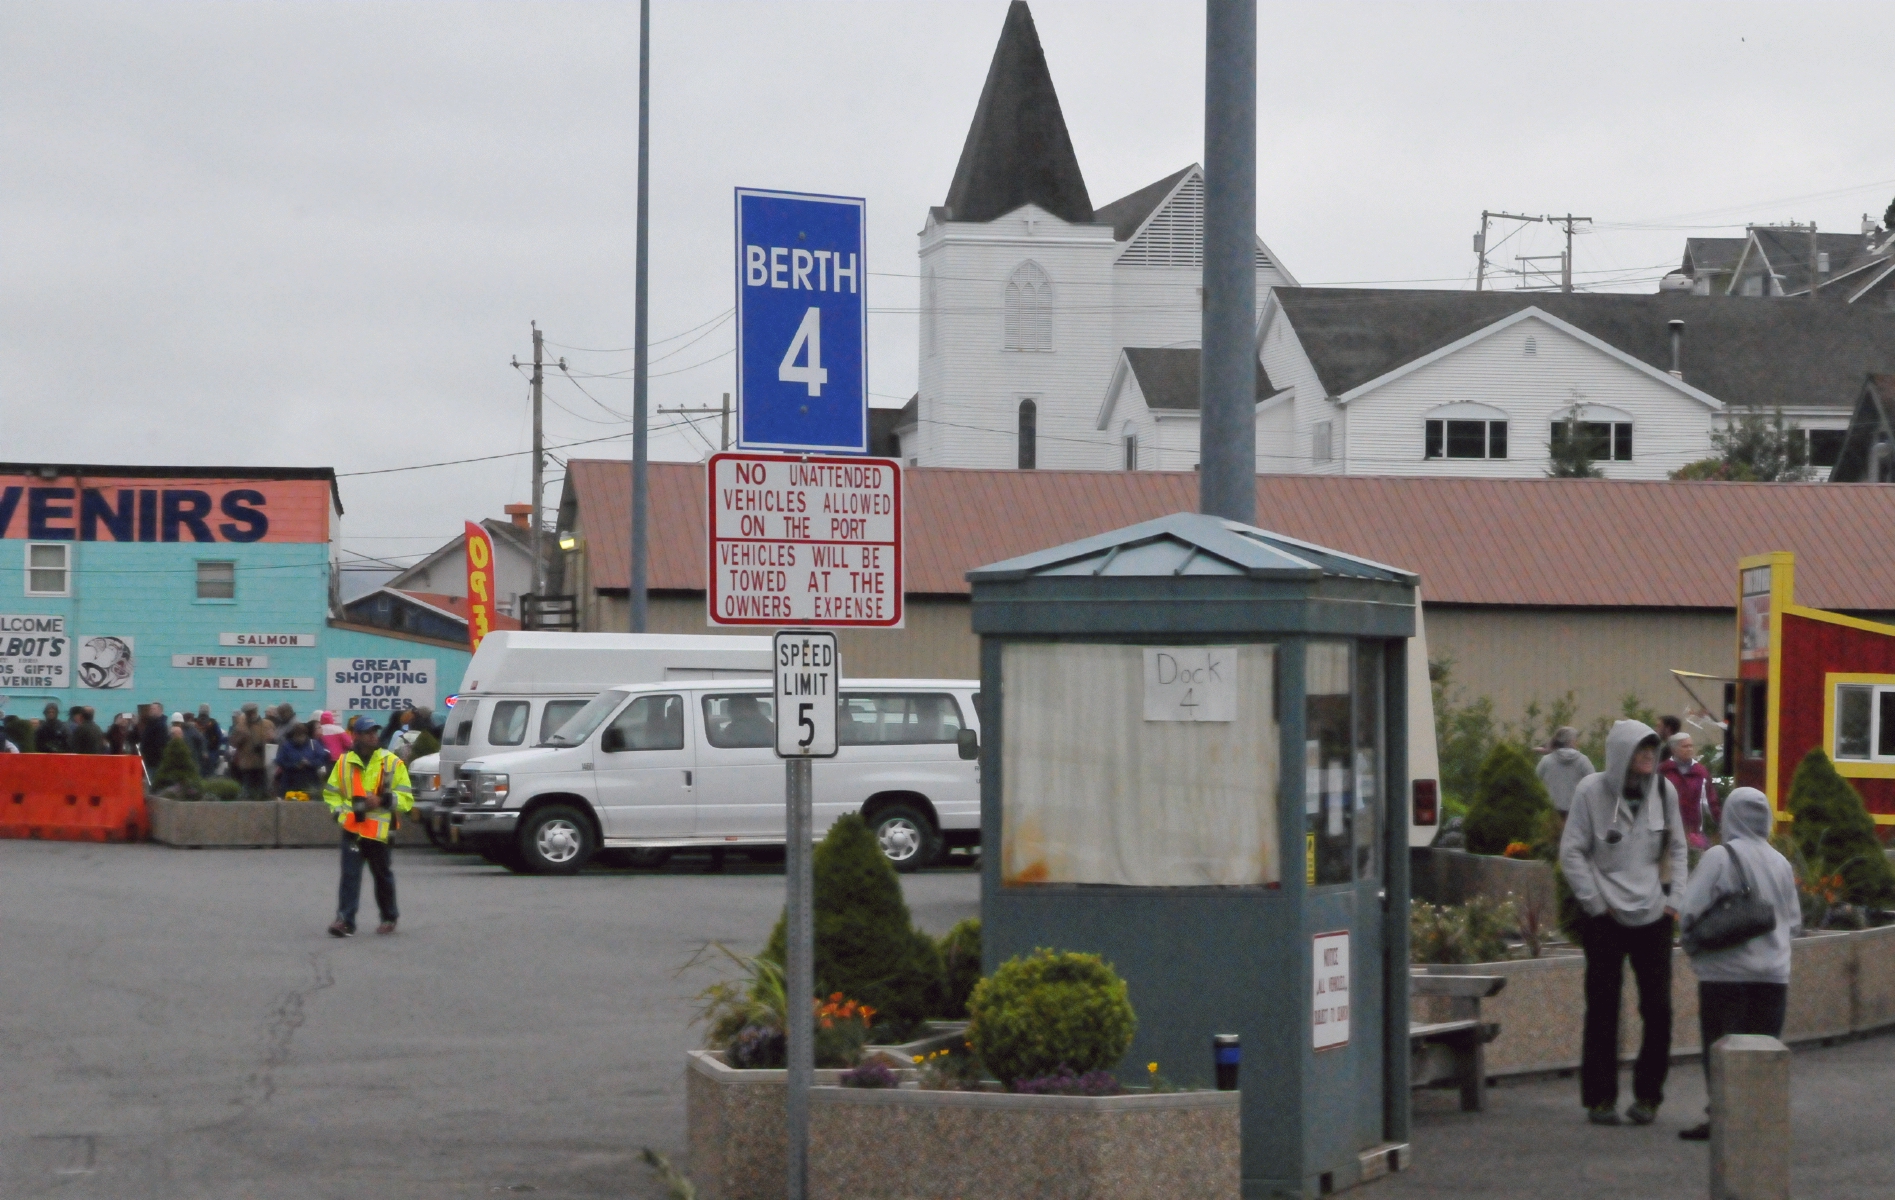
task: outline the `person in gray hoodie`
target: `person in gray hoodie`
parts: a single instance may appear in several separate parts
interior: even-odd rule
[[[1581,1069],[1582,1101],[1593,1124],[1618,1125],[1618,1034],[1624,963],[1629,958],[1637,984],[1644,1037],[1634,1067],[1633,1102],[1624,1115],[1635,1124],[1651,1124],[1662,1101],[1671,1039],[1670,977],[1673,928],[1687,870],[1686,841],[1675,790],[1656,772],[1660,737],[1643,722],[1622,719],[1614,724],[1607,737],[1605,770],[1586,777],[1575,790],[1560,846],[1560,866],[1583,913],[1578,930],[1586,960],[1585,985],[1586,1006]]]
[[[1740,944],[1717,950],[1696,949],[1691,955],[1692,968],[1698,979],[1701,1042],[1708,1089],[1711,1047],[1726,1034],[1780,1035],[1784,1024],[1791,967],[1791,940],[1802,924],[1801,904],[1791,863],[1769,843],[1774,819],[1767,797],[1755,788],[1737,788],[1725,799],[1720,826],[1722,844],[1708,849],[1689,878],[1679,915],[1687,949],[1693,949],[1689,931],[1720,897],[1741,891],[1744,882],[1776,911],[1776,928]],[[1686,1140],[1708,1140],[1711,1128],[1708,1121],[1679,1133]],[[1742,867],[1741,883],[1733,859]]]
[[[1563,815],[1569,811],[1573,794],[1579,783],[1597,770],[1588,757],[1574,746],[1579,733],[1574,727],[1566,726],[1555,731],[1547,754],[1541,758],[1536,768],[1536,775],[1546,787],[1553,806]]]

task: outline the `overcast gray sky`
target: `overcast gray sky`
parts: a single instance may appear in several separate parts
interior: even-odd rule
[[[523,450],[530,442],[526,382],[507,362],[528,352],[535,318],[576,373],[625,376],[548,383],[548,439],[556,444],[628,431],[630,354],[632,311],[637,49],[636,3],[30,3],[0,5],[0,391],[6,459],[114,463],[325,465],[357,472]],[[1851,232],[1895,195],[1884,6],[1264,3],[1260,12],[1259,232],[1302,282],[1468,287],[1479,210],[1575,212],[1598,220],[1574,255],[1582,282],[1651,291],[1691,233],[1740,235],[1743,222],[1797,219]],[[653,11],[653,405],[714,405],[731,384],[731,188],[744,185],[865,195],[870,213],[871,390],[897,405],[915,384],[915,232],[946,191],[1005,11],[1005,2],[733,3],[658,1]],[[1092,197],[1100,205],[1202,156],[1202,4],[1038,1],[1034,12]],[[345,548],[405,561],[528,492],[526,458],[343,479]],[[653,438],[657,456],[700,457],[706,443],[676,429]],[[1496,254],[1555,252],[1546,228],[1531,227]],[[570,453],[630,457],[629,437]]]

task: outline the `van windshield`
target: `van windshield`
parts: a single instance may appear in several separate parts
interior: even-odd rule
[[[551,746],[569,747],[583,743],[626,699],[626,693],[609,689],[595,697],[560,727],[544,744]]]

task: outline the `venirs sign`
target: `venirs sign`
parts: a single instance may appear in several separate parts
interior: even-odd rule
[[[325,479],[151,478],[66,475],[49,478],[39,475],[0,475],[0,538],[48,541],[147,543],[197,543],[316,542],[328,540],[329,483]]]

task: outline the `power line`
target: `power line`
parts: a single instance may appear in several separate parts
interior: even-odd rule
[[[702,329],[706,325],[729,318],[734,312],[734,306],[699,324],[679,333],[651,341],[649,345],[659,345],[688,335]],[[632,352],[636,347],[608,348],[592,348],[573,346],[549,341],[548,344],[559,348],[589,353],[611,353]]]

